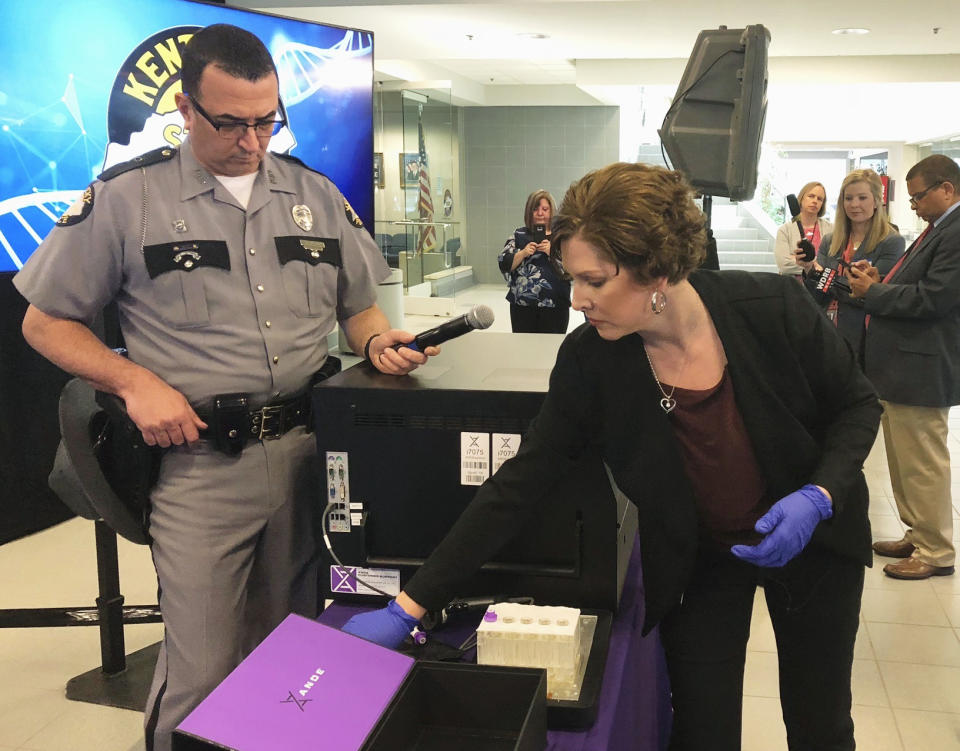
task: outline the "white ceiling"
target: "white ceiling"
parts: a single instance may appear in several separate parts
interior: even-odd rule
[[[767,135],[779,119],[784,127],[777,140],[804,140],[807,119],[833,120],[847,141],[852,133],[866,140],[919,140],[960,132],[960,10],[948,0],[865,0],[782,2],[767,0],[686,0],[641,2],[620,0],[513,0],[509,2],[354,0],[303,5],[303,0],[232,0],[229,4],[311,20],[373,30],[378,80],[447,81],[457,103],[478,105],[623,103],[635,98],[638,85],[675,87],[699,31],[724,25],[733,28],[762,23],[771,32],[769,77],[771,105],[778,99],[797,103],[792,111],[809,113],[806,118],[781,116],[768,123]],[[833,28],[866,27],[871,33],[861,36],[832,34]]]

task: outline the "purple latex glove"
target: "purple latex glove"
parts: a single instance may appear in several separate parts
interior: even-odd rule
[[[815,485],[807,484],[797,491],[786,496],[773,505],[755,524],[755,530],[766,537],[756,546],[736,545],[731,547],[731,553],[743,560],[761,567],[782,567],[805,548],[819,522],[832,516],[833,511],[830,499]]]
[[[341,630],[354,635],[392,649],[398,647],[418,624],[418,619],[406,613],[394,598],[385,608],[355,615],[348,620]]]

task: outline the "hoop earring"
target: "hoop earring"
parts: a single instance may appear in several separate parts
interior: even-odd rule
[[[651,306],[652,312],[656,315],[661,314],[665,308],[667,303],[667,298],[664,292],[655,289],[651,296]]]

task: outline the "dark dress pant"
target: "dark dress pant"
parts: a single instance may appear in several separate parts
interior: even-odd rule
[[[670,751],[738,751],[741,747],[741,726],[744,662],[756,587],[762,585],[777,642],[781,705],[790,751],[852,751],[855,747],[851,709],[851,673],[864,576],[862,564],[829,551],[809,547],[779,570],[758,568],[726,553],[703,552],[698,559],[694,575],[680,602],[659,625],[671,683],[674,715]]]
[[[511,303],[510,308],[511,323],[513,333],[566,333],[569,321],[569,306],[557,307],[521,306]]]

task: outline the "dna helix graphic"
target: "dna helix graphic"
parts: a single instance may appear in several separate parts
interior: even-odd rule
[[[333,87],[340,85],[353,84],[351,72],[345,65],[352,59],[372,55],[372,37],[370,33],[348,30],[340,41],[326,49],[291,41],[285,42],[279,49],[275,61],[281,88],[281,97],[285,105],[289,107],[305,100],[323,87]],[[369,80],[369,68],[365,73]]]
[[[83,190],[60,190],[56,191],[30,193],[0,201],[0,246],[4,250],[0,255],[0,271],[20,270],[24,261],[39,245],[56,223],[58,218],[82,195]]]

